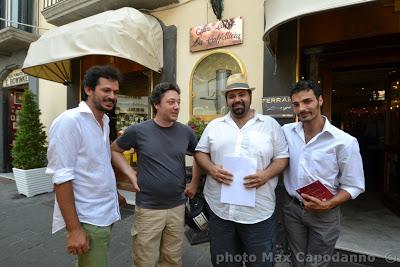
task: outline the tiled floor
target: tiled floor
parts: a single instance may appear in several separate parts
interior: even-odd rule
[[[342,208],[342,232],[336,245],[336,248],[348,251],[360,253],[393,260],[400,261],[400,217],[393,213],[382,204],[381,196],[379,194],[370,193],[362,195],[358,198],[345,204]]]

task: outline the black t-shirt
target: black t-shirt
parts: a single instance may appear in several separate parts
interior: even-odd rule
[[[189,127],[176,121],[171,127],[161,127],[152,120],[149,120],[142,123],[128,127],[122,136],[116,140],[119,147],[125,150],[132,148],[136,149],[138,160],[138,184],[141,190],[136,195],[136,204],[141,207],[155,209],[161,209],[172,208],[184,203],[186,199],[184,192],[186,184],[185,155],[189,152],[194,152],[197,142],[193,130]]]

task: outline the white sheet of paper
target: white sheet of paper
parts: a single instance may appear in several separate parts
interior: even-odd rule
[[[222,184],[221,191],[221,202],[231,204],[241,205],[246,206],[255,207],[256,192],[256,188],[246,189],[244,185],[244,177],[248,175],[256,173],[257,163],[256,159],[243,157],[224,156],[223,161],[223,168],[233,174],[233,182],[229,185]]]

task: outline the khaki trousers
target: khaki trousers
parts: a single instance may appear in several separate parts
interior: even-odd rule
[[[132,229],[133,249],[133,267],[153,267],[157,265],[161,267],[168,266],[182,266],[182,248],[184,232],[184,218],[185,206],[183,204],[177,207],[169,209],[147,209],[136,206],[134,216]]]

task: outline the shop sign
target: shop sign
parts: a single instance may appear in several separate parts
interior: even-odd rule
[[[28,75],[24,73],[23,73],[21,69],[15,69],[17,70],[13,70],[6,78],[3,82],[3,87],[10,87],[23,84],[27,84],[29,82]]]
[[[234,18],[226,19],[212,23],[207,24],[194,27],[190,29],[190,51],[193,52],[205,50],[220,47],[235,45],[243,43],[243,21],[242,17],[236,17]]]
[[[274,96],[272,97],[263,97],[262,100],[262,104],[263,114],[271,116],[275,118],[290,118],[294,117],[294,115],[290,96]]]

